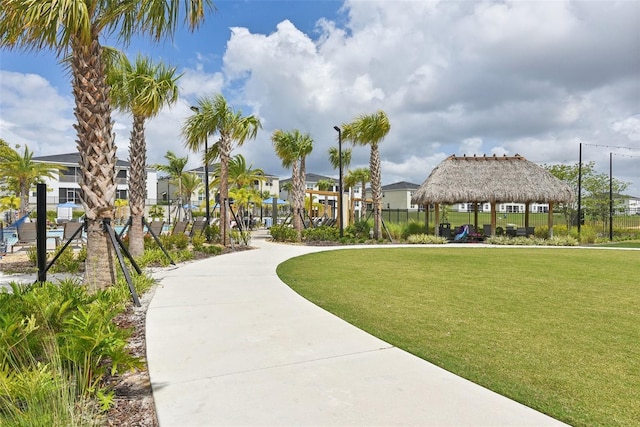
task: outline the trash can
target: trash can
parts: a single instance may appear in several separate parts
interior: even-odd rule
[[[447,238],[447,239],[451,238],[451,227],[450,223],[440,223],[439,226],[439,236],[442,237]]]
[[[264,224],[265,228],[270,228],[272,225],[272,218],[270,217],[265,217],[264,220]]]

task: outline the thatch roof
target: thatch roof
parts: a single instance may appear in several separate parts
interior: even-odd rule
[[[543,168],[517,154],[512,157],[502,156],[462,157],[450,156],[437,166],[412,197],[412,203],[420,204],[429,203],[451,204],[461,202],[509,202],[526,203],[571,202],[574,198],[570,187]]]

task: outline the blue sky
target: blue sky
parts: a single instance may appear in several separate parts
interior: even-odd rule
[[[155,45],[146,40],[136,40],[125,50],[131,58],[140,52],[177,67],[182,74],[180,100],[147,124],[148,163],[162,162],[167,149],[189,157],[192,168],[198,166],[200,155],[185,150],[179,131],[196,97],[222,92],[235,107],[259,116],[264,126],[257,138],[235,151],[266,172],[287,177],[271,147],[270,136],[274,129],[298,129],[311,133],[315,142],[307,171],[337,177],[327,159],[327,149],[337,141],[333,126],[382,108],[389,115],[392,129],[381,146],[383,184],[404,180],[420,184],[443,159],[452,154],[521,155],[539,164],[577,163],[579,143],[588,144],[583,149],[584,161],[595,161],[600,171],[608,173],[609,152],[614,152],[614,177],[633,183],[627,192],[640,197],[640,1],[444,1],[347,0],[343,1],[218,1],[218,12],[208,16],[202,28],[192,34],[180,29],[174,40]],[[14,144],[26,144],[40,156],[75,150],[73,103],[68,77],[50,52],[26,53],[0,50],[0,137]],[[120,157],[126,160],[130,117],[114,114],[116,138]],[[368,149],[355,147],[351,167],[368,166]]]

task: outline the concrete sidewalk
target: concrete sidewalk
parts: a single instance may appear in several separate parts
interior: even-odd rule
[[[358,329],[303,299],[279,280],[275,273],[276,265],[292,257],[329,248],[275,244],[265,241],[266,233],[256,232],[251,243],[259,249],[216,257],[156,273],[160,283],[148,308],[146,330],[148,364],[160,426],[268,425],[273,426],[332,425],[511,426],[551,426],[564,424],[450,373],[388,344]]]

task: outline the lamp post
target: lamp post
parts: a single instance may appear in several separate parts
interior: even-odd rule
[[[343,217],[343,180],[342,151],[341,147],[342,143],[341,128],[335,125],[334,128],[338,133],[338,139],[339,147],[338,145],[339,167],[339,198],[338,202],[339,228],[339,235],[341,238],[344,236]]]
[[[209,176],[207,156],[208,148],[208,137],[209,136],[205,135],[204,162],[204,169],[205,191],[205,207],[206,211],[205,216],[206,224],[210,226],[210,207],[209,184]],[[191,105],[190,109],[195,112],[199,114],[199,108]]]

